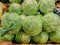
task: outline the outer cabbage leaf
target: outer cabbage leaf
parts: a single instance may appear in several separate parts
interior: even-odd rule
[[[2,22],[2,26],[4,29],[8,29],[6,30],[8,31],[10,27],[11,29],[10,28],[11,31],[7,32],[13,34],[14,34],[19,32],[21,28],[21,24],[19,15],[15,13],[5,13],[2,17],[1,24]]]
[[[0,28],[0,42],[3,41],[13,41],[14,37],[14,36],[15,35],[6,33],[7,31],[7,30],[2,28],[1,26]]]

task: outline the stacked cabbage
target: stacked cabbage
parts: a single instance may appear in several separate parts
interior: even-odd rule
[[[1,19],[1,23],[2,27],[0,27],[0,42],[3,41],[14,41],[15,43],[15,41],[19,43],[25,43],[23,44],[27,43],[31,43],[29,42],[32,41],[36,43],[42,44],[46,43],[50,40],[52,42],[60,43],[60,33],[59,35],[60,31],[60,18],[57,14],[53,13],[53,12],[55,5],[55,1],[57,0],[8,0],[11,2],[9,3],[13,3],[8,7],[9,11],[9,12],[4,13]],[[42,16],[43,15],[45,16]]]
[[[57,15],[53,13],[48,13],[44,16],[43,21],[43,30],[47,32],[48,33],[50,33],[50,41],[58,43],[60,43],[60,33],[59,35],[60,31],[60,23],[59,19],[60,21],[60,17]]]

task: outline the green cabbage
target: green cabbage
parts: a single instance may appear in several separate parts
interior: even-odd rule
[[[22,32],[17,33],[15,38],[16,42],[23,43],[23,44],[28,43],[30,42],[31,38],[30,36],[21,31]]]
[[[53,12],[53,11],[55,7],[55,0],[40,0],[39,5],[39,10],[44,13],[46,13]]]
[[[37,35],[32,37],[33,41],[37,43],[42,44],[47,43],[49,35],[48,37],[48,34],[45,32],[41,32],[41,33]]]
[[[22,11],[22,8],[20,4],[16,3],[12,3],[9,7],[9,12],[14,12],[20,15],[21,15]]]
[[[22,4],[22,8],[23,12],[27,15],[33,15],[37,13],[38,9],[38,5],[36,0],[24,0],[24,2]]]
[[[45,16],[43,18],[43,30],[47,32],[50,32],[58,30],[59,27],[60,29],[60,17],[57,15],[53,13],[49,13],[45,14]]]
[[[22,18],[23,22],[23,29],[25,33],[31,36],[34,36],[38,34],[42,31],[42,21],[39,16],[35,17],[37,16],[26,16],[23,20]]]
[[[53,32],[50,33],[50,39],[51,41],[56,43],[60,43],[60,30]]]
[[[5,34],[2,36],[2,40],[5,41],[13,41],[14,37],[14,35],[12,34],[7,34],[9,33]]]
[[[2,27],[8,31],[10,29],[11,31],[7,32],[11,34],[15,34],[15,33],[18,33],[20,30],[21,29],[21,22],[20,22],[20,18],[18,14],[15,13],[6,13],[2,16],[2,20],[1,21]],[[11,29],[10,28],[11,28]]]

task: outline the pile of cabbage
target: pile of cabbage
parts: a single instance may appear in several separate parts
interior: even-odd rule
[[[20,0],[9,0],[11,4],[8,8],[9,10],[9,12],[5,12],[2,17],[1,20],[1,24],[2,26],[0,28],[0,42],[4,41],[8,41],[20,43],[24,44],[28,43],[32,43],[31,42],[33,43],[42,44],[48,43],[50,41],[51,42],[60,43],[60,18],[57,14],[53,13],[53,11],[55,7],[55,0],[22,0],[24,1]]]

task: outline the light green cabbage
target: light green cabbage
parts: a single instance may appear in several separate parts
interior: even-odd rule
[[[53,11],[55,7],[55,0],[40,0],[39,5],[39,10],[45,14],[46,13],[53,12]]]
[[[41,32],[41,33],[37,35],[32,37],[33,41],[37,43],[42,44],[47,43],[49,36],[46,32]]]
[[[56,43],[60,43],[60,30],[53,32],[50,33],[50,39],[51,41]]]
[[[38,9],[38,5],[36,0],[24,0],[24,2],[22,4],[22,8],[23,12],[27,15],[33,15],[37,13]]]
[[[30,36],[21,31],[22,32],[17,33],[15,38],[16,42],[22,43],[25,44],[30,42],[31,38]]]
[[[9,12],[14,12],[20,15],[21,15],[22,11],[22,8],[20,4],[16,3],[12,3],[9,7]]]
[[[50,32],[58,30],[60,27],[60,17],[57,15],[53,13],[49,13],[45,14],[45,16],[43,18],[43,30],[49,33]]]
[[[38,34],[42,31],[42,21],[40,17],[39,16],[35,17],[37,16],[26,16],[23,20],[22,18],[23,22],[23,29],[25,33],[31,36],[34,36]]]
[[[7,33],[3,35],[2,38],[3,41],[13,41],[14,39],[14,35],[13,34],[9,34]]]
[[[19,15],[15,13],[5,13],[2,17],[1,23],[3,28],[7,30],[8,32],[8,33],[13,34],[15,34],[19,32],[21,28],[21,24]],[[9,29],[12,31],[8,31]],[[10,29],[10,28],[11,28],[12,29]]]

